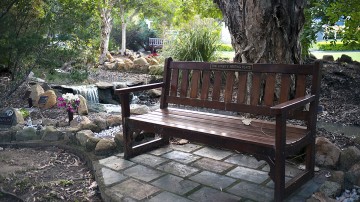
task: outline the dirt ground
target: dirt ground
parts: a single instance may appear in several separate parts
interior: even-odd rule
[[[96,189],[96,184],[90,172],[81,160],[75,155],[57,148],[47,149],[34,149],[22,148],[18,149],[12,148],[0,148],[0,202],[5,201],[47,201],[101,201]],[[359,64],[344,65],[335,63],[324,63],[321,91],[320,105],[324,108],[323,112],[319,114],[318,120],[324,122],[337,123],[345,125],[351,125],[360,126],[360,68]],[[137,74],[122,73],[118,72],[99,70],[96,74],[90,75],[90,79],[96,81],[100,80],[112,82],[113,78],[130,79],[138,80],[142,76]],[[23,98],[28,86],[25,83],[6,100],[5,106],[10,106],[19,108],[27,106],[27,102]],[[328,137],[339,146],[342,148],[355,144],[352,140],[342,134],[335,134],[320,128],[317,135]],[[44,117],[53,118],[66,117],[65,111],[57,109],[43,110]]]
[[[19,201],[88,201],[97,202],[101,201],[96,184],[90,171],[79,157],[71,153],[55,147],[43,148],[18,148],[0,147],[0,202]]]

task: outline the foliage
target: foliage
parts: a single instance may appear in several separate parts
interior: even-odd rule
[[[127,28],[126,41],[126,47],[131,50],[137,51],[142,48],[146,50],[150,49],[149,48],[149,38],[156,38],[157,36],[156,32],[154,30],[148,29],[147,25],[146,25],[145,21],[141,21],[138,23],[134,22],[129,24]],[[115,44],[110,48],[116,49],[116,45],[121,43],[122,36],[121,31],[121,26],[117,25],[114,25],[111,37],[112,44]]]
[[[25,119],[30,116],[30,112],[27,110],[23,108],[22,107],[19,111],[22,115],[24,119]]]
[[[203,19],[197,18],[191,22],[181,30],[180,30],[178,35],[173,39],[168,39],[168,43],[164,45],[163,51],[164,57],[169,56],[173,57],[178,60],[187,61],[213,61],[215,58],[215,52],[218,46],[220,38],[220,27],[218,23],[213,19]]]
[[[218,44],[217,51],[234,51],[234,49],[231,44],[220,44],[219,46]]]
[[[346,44],[341,42],[333,43],[330,42],[318,43],[317,44],[318,49],[324,51],[349,51],[360,50],[360,44],[355,42],[356,41],[352,41],[352,42]]]

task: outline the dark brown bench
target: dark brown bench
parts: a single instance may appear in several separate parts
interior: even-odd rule
[[[319,61],[312,65],[258,64],[226,63],[186,62],[178,62],[168,58],[165,62],[163,82],[115,90],[120,97],[121,102],[124,137],[124,157],[127,159],[156,147],[169,143],[169,137],[176,137],[221,148],[247,153],[264,160],[270,165],[269,175],[275,184],[274,201],[281,201],[297,188],[313,177],[314,173],[314,157],[317,110],[320,91],[320,69],[322,65]],[[153,89],[162,87],[162,93],[159,110],[147,114],[130,116],[129,97],[130,92]],[[205,108],[273,117],[274,121],[251,120],[250,125],[243,123],[243,119],[238,116],[224,115],[169,107],[170,104]],[[298,154],[305,151],[305,161],[306,169],[298,175],[285,183],[285,161],[287,157]],[[133,146],[134,141],[132,135],[136,131],[145,131],[159,134],[162,137],[140,145]],[[307,126],[297,126],[286,123],[289,118],[303,121]]]

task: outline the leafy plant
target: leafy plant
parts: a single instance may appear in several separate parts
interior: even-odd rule
[[[332,43],[318,43],[317,46],[320,49],[318,50],[327,51],[347,51],[360,50],[360,44],[355,42],[356,41],[352,41],[352,42],[345,44],[340,42]]]
[[[219,43],[220,37],[220,27],[217,21],[213,19],[209,18],[201,19],[198,17],[185,26],[183,28],[174,38],[175,39],[169,38],[167,39],[168,43],[164,45],[163,52],[164,56],[170,56],[178,60],[187,61],[214,61],[216,57],[215,53],[217,49]]]
[[[220,44],[219,46],[218,44],[217,51],[234,51],[234,49],[231,44]]]
[[[22,107],[19,111],[22,115],[25,120],[27,117],[29,117],[30,114],[29,111],[23,108]]]

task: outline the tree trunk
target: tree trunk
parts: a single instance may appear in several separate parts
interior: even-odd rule
[[[126,49],[126,26],[127,26],[126,22],[122,22],[122,38],[121,43],[122,41],[121,46],[121,55],[125,55]]]
[[[305,21],[303,12],[305,4],[305,0],[293,0],[295,1],[282,0],[213,0],[217,3],[223,14],[225,22],[229,29],[231,36],[232,44],[235,50],[234,62],[253,63],[286,63],[291,64],[301,63],[301,54],[300,35]]]
[[[110,38],[110,35],[112,27],[112,19],[111,15],[112,5],[113,7],[112,2],[104,1],[104,5],[105,4],[101,9],[100,7],[101,17],[101,37],[100,50],[100,54],[99,63],[102,64],[106,61],[106,54],[108,51],[109,42]]]

